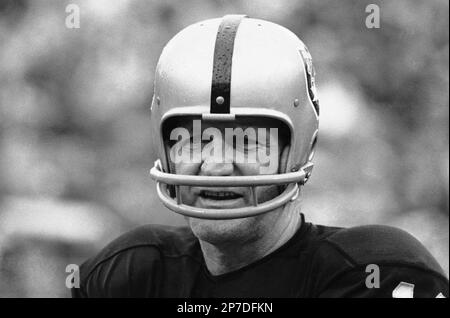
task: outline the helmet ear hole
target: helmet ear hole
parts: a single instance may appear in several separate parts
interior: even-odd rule
[[[308,161],[312,161],[313,157],[314,157],[317,143],[318,137],[318,131],[316,131],[313,136],[311,143],[309,155],[308,157]]]

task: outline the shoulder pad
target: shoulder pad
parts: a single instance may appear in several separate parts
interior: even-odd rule
[[[347,256],[356,264],[393,264],[414,266],[433,271],[443,274],[443,270],[427,249],[415,238],[410,234],[403,230],[389,226],[373,225],[367,226],[360,226],[341,230],[328,237],[326,240]]]
[[[145,247],[152,248],[161,255],[170,257],[175,256],[179,256],[189,254],[198,242],[196,238],[188,227],[178,227],[163,225],[145,225],[139,227],[120,236],[109,244],[98,254],[87,262],[94,266],[113,256],[132,249]]]

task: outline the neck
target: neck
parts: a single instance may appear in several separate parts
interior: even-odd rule
[[[248,241],[238,243],[234,242],[229,244],[214,245],[200,239],[200,243],[207,267],[211,274],[216,275],[221,275],[236,270],[252,263],[260,259],[274,251],[280,247],[290,239],[296,232],[301,225],[301,219],[300,214],[296,211],[285,211],[287,216],[278,218],[275,222],[262,231],[258,238]],[[280,211],[273,211],[275,215]]]

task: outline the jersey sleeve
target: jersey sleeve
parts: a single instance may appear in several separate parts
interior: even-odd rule
[[[77,298],[114,298],[141,297],[142,294],[152,298],[152,293],[157,294],[159,290],[162,264],[158,250],[152,247],[145,246],[135,248],[121,251],[99,261],[97,257],[84,263],[80,268],[80,284],[79,288],[72,288],[72,297]]]
[[[161,235],[168,231],[152,226],[142,226],[118,237],[101,250],[98,254],[89,259],[80,266],[80,281],[79,288],[72,288],[72,297],[78,298],[83,297],[93,298],[116,297],[140,297],[144,295],[151,298],[159,292],[160,286],[161,274],[163,270],[162,248]]]
[[[88,297],[101,298],[106,297],[121,298],[131,297],[136,298],[177,297],[185,297],[191,289],[200,264],[199,257],[201,252],[195,237],[187,227],[176,227],[157,225],[145,225],[128,232],[117,238],[96,255],[80,266],[80,288],[72,288],[72,297]],[[183,279],[186,275],[187,279]]]
[[[449,282],[442,269],[435,259],[423,245],[409,233],[396,228],[385,226],[362,226],[341,230],[325,239],[318,249],[313,262],[314,274],[313,280],[314,292],[314,297],[330,297],[334,298],[343,297],[406,298],[434,298],[449,297]]]
[[[432,272],[410,267],[406,267],[387,265],[382,265],[368,264],[370,265],[354,268],[343,273],[329,283],[318,296],[321,298],[439,298],[448,297],[449,293],[448,282],[445,278]]]

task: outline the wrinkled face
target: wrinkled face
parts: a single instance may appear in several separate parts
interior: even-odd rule
[[[235,122],[208,122],[192,119],[176,120],[172,121],[165,133],[166,151],[169,157],[172,172],[178,174],[208,176],[245,176],[265,174],[274,174],[284,171],[289,147],[285,147],[288,136],[287,128],[276,120],[252,118],[239,120]],[[224,220],[210,220],[191,218],[187,218],[189,224],[194,233],[199,239],[215,244],[256,239],[266,231],[270,230],[271,226],[282,213],[269,213],[258,216],[238,219]],[[180,196],[184,204],[202,208],[219,209],[228,209],[239,208],[253,205],[254,199],[250,187],[214,187],[180,186]],[[258,186],[255,191],[259,204],[272,199],[280,194],[280,188],[276,186]]]

